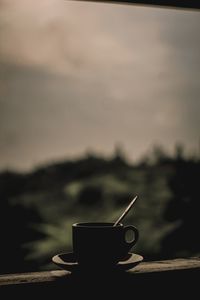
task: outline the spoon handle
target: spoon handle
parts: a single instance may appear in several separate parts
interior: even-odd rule
[[[138,197],[139,196],[135,196],[134,198],[130,203],[122,214],[114,224],[113,226],[117,226],[126,215],[129,211]]]

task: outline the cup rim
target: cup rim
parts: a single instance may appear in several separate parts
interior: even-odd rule
[[[123,227],[123,225],[124,224],[120,223],[115,226],[113,226],[114,224],[114,222],[81,222],[77,222],[72,225],[72,227],[79,228],[116,228]]]

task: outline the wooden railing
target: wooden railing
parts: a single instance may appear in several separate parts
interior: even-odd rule
[[[135,295],[143,297],[153,297],[157,299],[162,299],[167,296],[173,299],[175,295],[179,298],[188,295],[189,299],[199,299],[198,293],[200,281],[200,258],[196,258],[168,260],[148,262],[143,262],[131,270],[124,272],[103,272],[99,273],[97,269],[94,273],[72,273],[62,270],[49,271],[18,274],[0,275],[0,299],[9,299],[10,294],[22,298],[26,299],[30,296],[39,297],[44,297],[63,298],[64,294],[66,299],[69,299],[69,295],[74,297],[71,299],[94,299],[98,298],[105,299],[116,297],[121,297],[121,299],[135,298]]]

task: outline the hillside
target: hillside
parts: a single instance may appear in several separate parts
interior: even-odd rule
[[[94,155],[90,155],[77,160],[60,162],[41,167],[26,174],[20,174],[6,171],[0,174],[0,196],[1,202],[0,219],[2,234],[0,255],[1,273],[32,270],[51,267],[51,256],[59,252],[72,250],[71,239],[71,226],[74,222],[87,221],[105,221],[114,222],[134,195],[139,197],[133,209],[124,220],[124,224],[133,224],[139,229],[140,239],[134,250],[149,259],[164,257],[175,257],[179,255],[192,255],[200,252],[200,245],[198,237],[191,239],[189,245],[182,236],[189,231],[192,223],[193,233],[199,225],[197,213],[199,206],[199,192],[198,188],[200,175],[200,163],[194,159],[170,158],[162,157],[152,164],[146,163],[131,164],[118,154],[108,160]],[[8,267],[7,258],[11,262]]]

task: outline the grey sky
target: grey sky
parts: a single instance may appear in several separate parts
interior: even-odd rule
[[[142,156],[156,143],[161,144],[171,150],[176,142],[183,142],[188,150],[197,149],[199,136],[200,82],[200,38],[199,34],[200,20],[199,12],[167,9],[88,3],[73,3],[65,1],[47,0],[39,2],[22,0],[14,1],[2,1],[0,12],[0,169],[11,168],[28,169],[38,164],[71,156],[78,156],[89,150],[107,154],[111,154],[117,142],[122,144],[129,158],[134,160]]]

